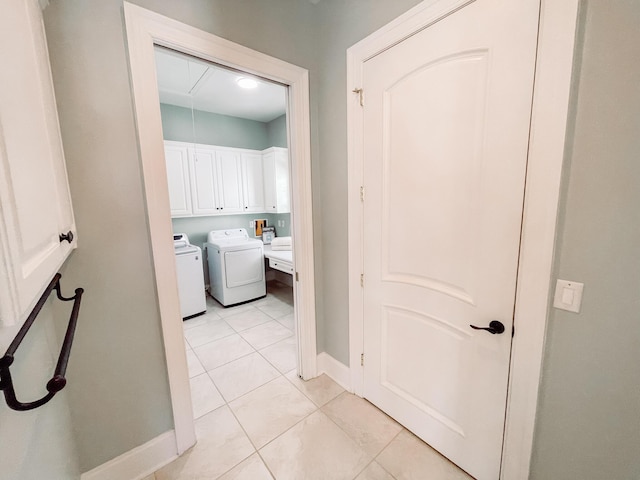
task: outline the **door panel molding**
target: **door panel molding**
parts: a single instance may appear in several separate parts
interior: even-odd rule
[[[518,332],[513,339],[501,477],[506,480],[528,478],[529,474],[540,380],[556,231],[561,172],[563,160],[579,0],[560,2],[541,0],[541,9],[529,149],[522,233],[514,323]],[[352,390],[361,397],[364,393],[363,370],[360,357],[363,352],[363,301],[361,275],[363,271],[363,209],[360,189],[363,184],[363,113],[359,96],[352,91],[362,86],[363,66],[366,61],[473,1],[455,0],[426,0],[347,50],[348,172],[350,365]]]

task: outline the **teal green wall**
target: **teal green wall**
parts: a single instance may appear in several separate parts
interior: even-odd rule
[[[267,123],[267,130],[268,142],[270,146],[274,146],[278,147],[287,148],[288,146],[287,138],[286,121],[286,115],[283,115]]]
[[[163,132],[163,136],[165,140],[192,142],[212,145],[261,150],[277,145],[271,145],[268,130],[268,123],[261,122],[230,116],[195,110],[193,112],[193,118],[191,109],[171,105],[161,104],[161,109]]]
[[[578,44],[575,74],[573,132],[569,137],[553,282],[558,278],[585,283],[581,312],[577,314],[552,308],[549,312],[547,334],[530,479],[631,480],[640,478],[640,161],[640,65],[640,2],[634,0],[596,1],[582,2],[581,26],[583,38]]]
[[[270,214],[258,213],[256,214],[247,214],[216,216],[205,216],[193,217],[173,218],[172,221],[174,233],[186,233],[191,243],[201,247],[206,240],[208,232],[212,230],[221,230],[235,228],[245,228],[250,236],[254,237],[254,229],[250,226],[250,222],[255,219],[267,219],[267,226],[276,226],[278,220],[285,220],[285,227],[276,227],[276,232],[278,236],[290,236],[290,229],[289,214]]]

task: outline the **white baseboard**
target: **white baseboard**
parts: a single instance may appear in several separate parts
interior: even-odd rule
[[[350,368],[338,361],[326,352],[322,352],[317,355],[317,367],[318,375],[324,373],[346,390],[350,392],[353,392],[351,385]]]
[[[146,443],[135,448],[81,475],[81,480],[106,480],[121,479],[140,480],[177,458],[177,451],[175,431],[171,430],[162,434]]]

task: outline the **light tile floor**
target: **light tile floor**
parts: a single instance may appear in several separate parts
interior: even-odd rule
[[[198,443],[178,459],[143,480],[270,480],[471,480],[469,476],[368,402],[347,392],[325,375],[306,382],[296,376],[296,347],[293,332],[293,300],[291,288],[277,282],[269,282],[267,297],[248,304],[225,309],[209,297],[206,315],[183,322],[192,392],[193,406]]]

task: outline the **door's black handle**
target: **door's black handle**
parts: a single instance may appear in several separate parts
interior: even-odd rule
[[[492,334],[502,334],[505,330],[505,326],[500,321],[494,320],[490,322],[488,327],[479,327],[474,325],[470,325],[471,328],[478,330],[483,330],[487,331]]]

